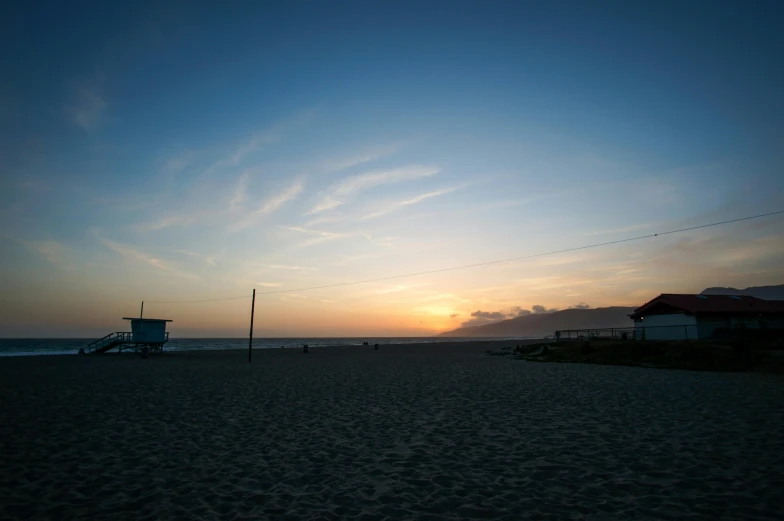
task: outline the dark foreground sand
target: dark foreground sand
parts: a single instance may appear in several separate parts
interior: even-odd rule
[[[182,352],[144,359],[129,355],[0,358],[0,519],[248,519],[301,520],[334,519],[400,520],[419,519],[621,519],[784,519],[784,379],[775,376],[678,371],[590,365],[530,363],[484,356],[487,343],[427,345],[312,349],[307,356],[299,350],[257,350],[250,366],[244,352]]]

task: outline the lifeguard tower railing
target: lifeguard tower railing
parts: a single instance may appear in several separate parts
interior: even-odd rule
[[[132,332],[114,332],[88,344],[86,351],[88,353],[103,353],[117,346],[120,352],[125,348],[130,348],[136,350],[147,347],[153,350],[161,351],[164,343],[168,342],[169,332],[165,332],[165,336],[163,342],[138,342],[134,340]]]

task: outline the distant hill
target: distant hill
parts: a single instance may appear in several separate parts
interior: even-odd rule
[[[705,289],[701,294],[706,295],[740,295],[751,296],[767,300],[784,300],[784,285],[768,286],[750,287],[743,289],[739,289],[728,287],[713,287]]]
[[[555,330],[562,329],[628,327],[633,327],[633,322],[627,315],[633,312],[635,308],[631,307],[608,307],[592,309],[568,309],[551,313],[531,314],[480,326],[464,327],[438,335],[445,337],[513,337],[524,336],[537,337],[554,334]]]
[[[620,307],[619,306],[591,309],[570,309],[549,313],[531,314],[479,326],[465,327],[442,333],[438,336],[449,337],[482,337],[486,338],[528,336],[535,337],[549,335],[560,329],[577,329],[623,327],[633,327],[633,322],[627,315],[633,312],[636,307]],[[724,287],[713,287],[703,290],[701,294],[708,295],[745,295],[770,300],[784,300],[784,285],[750,287],[743,289]]]

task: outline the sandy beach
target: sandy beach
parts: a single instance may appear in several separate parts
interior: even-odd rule
[[[0,359],[0,482],[2,519],[184,519],[365,520],[676,519],[779,520],[784,508],[784,379],[776,376],[525,362],[485,356],[484,352],[512,342],[371,347],[320,348],[255,351],[252,365],[243,351],[166,353],[145,359],[132,355],[22,357]]]

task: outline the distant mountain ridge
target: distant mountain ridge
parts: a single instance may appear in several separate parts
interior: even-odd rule
[[[521,337],[525,336],[538,337],[554,334],[555,330],[572,329],[633,327],[633,322],[628,316],[637,307],[627,307],[616,306],[591,309],[569,309],[548,313],[535,313],[479,326],[463,327],[438,335],[444,337]],[[784,300],[784,285],[750,287],[743,289],[716,287],[707,288],[700,293],[704,295],[745,295],[770,300]]]
[[[728,287],[713,287],[703,290],[700,294],[707,295],[736,295],[751,296],[767,300],[784,300],[784,285],[774,285],[772,286],[766,286],[750,287],[743,289],[739,289]]]
[[[633,321],[627,316],[634,311],[635,307],[606,307],[591,309],[570,309],[549,313],[530,314],[480,326],[465,327],[439,334],[439,336],[452,337],[520,337],[524,336],[537,337],[554,334],[557,329],[564,329],[622,327],[633,327]]]

